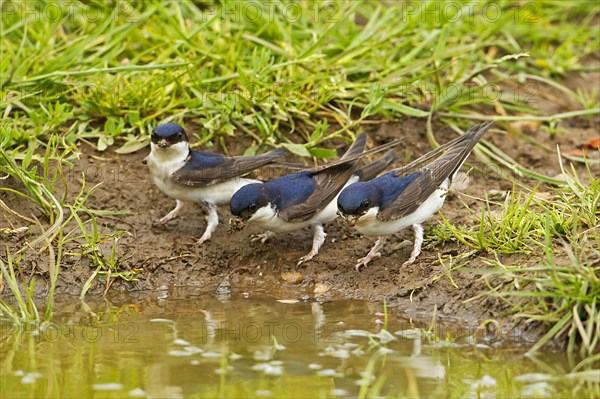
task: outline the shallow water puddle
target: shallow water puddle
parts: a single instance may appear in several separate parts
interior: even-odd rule
[[[251,294],[225,297],[183,289],[167,292],[158,292],[89,303],[62,298],[56,308],[61,310],[51,325],[16,327],[8,323],[0,324],[0,385],[3,397],[153,397],[157,398],[200,397],[373,397],[378,396],[407,397],[563,397],[593,394],[583,381],[560,377],[568,371],[567,360],[555,354],[534,358],[524,356],[525,348],[496,338],[497,334],[474,329],[449,321],[436,323],[433,331],[429,331],[430,323],[402,318],[391,309],[385,318],[383,304],[363,301],[334,301],[321,303],[313,299],[255,297]]]

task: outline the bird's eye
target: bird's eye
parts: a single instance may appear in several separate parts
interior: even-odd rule
[[[252,212],[256,211],[257,209],[257,204],[255,203],[253,203],[249,206],[249,210]]]
[[[370,204],[371,203],[367,200],[365,201],[364,201],[362,205],[364,209],[365,207],[365,209],[368,208],[369,208]]]
[[[180,140],[183,136],[182,133],[178,133],[178,137]]]

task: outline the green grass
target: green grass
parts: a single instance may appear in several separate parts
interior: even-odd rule
[[[118,231],[108,235],[99,233],[96,221],[97,215],[118,215],[118,213],[105,210],[93,210],[87,207],[85,203],[96,187],[86,191],[85,176],[82,176],[82,185],[79,192],[68,202],[69,187],[62,168],[70,163],[64,159],[70,150],[58,153],[57,148],[59,146],[57,136],[52,136],[48,142],[40,164],[42,170],[38,171],[37,165],[31,165],[33,154],[32,148],[25,155],[23,161],[17,164],[0,145],[0,173],[17,178],[25,187],[26,193],[12,188],[0,187],[0,191],[5,191],[16,195],[41,209],[50,226],[45,228],[42,221],[11,211],[17,218],[31,223],[40,229],[41,234],[12,255],[8,248],[2,250],[6,253],[6,263],[0,259],[0,271],[17,303],[17,309],[12,308],[4,299],[0,298],[0,309],[13,320],[21,322],[38,321],[49,321],[52,317],[55,288],[64,255],[90,258],[96,269],[91,278],[100,273],[131,280],[136,270],[122,270],[121,263],[115,256],[117,237],[126,232]],[[27,252],[32,251],[47,251],[49,256],[48,265],[50,285],[44,317],[40,317],[33,299],[35,281],[32,277],[28,282],[20,281],[19,276],[24,278],[28,273],[15,273],[15,268],[28,267],[21,264]],[[100,243],[112,238],[116,239],[109,256],[104,255],[99,248]],[[65,253],[64,248],[71,244],[84,249],[79,253]],[[82,297],[89,288],[89,280],[82,291]],[[24,294],[19,290],[19,286],[27,287]],[[87,231],[87,225],[91,225],[91,233]],[[86,216],[87,220],[83,219],[80,213]]]
[[[563,239],[575,245],[592,234],[597,234],[600,208],[600,180],[595,177],[588,167],[587,180],[582,182],[573,170],[570,174],[564,173],[567,183],[558,187],[548,187],[546,192],[540,194],[538,185],[527,193],[527,189],[514,187],[506,196],[503,202],[486,199],[479,215],[472,211],[473,220],[478,222],[478,226],[455,226],[442,215],[444,226],[437,227],[429,239],[434,243],[447,241],[452,237],[461,243],[474,249],[499,253],[522,253],[527,254],[538,253],[548,246],[547,239],[551,244],[557,239]]]
[[[0,187],[39,207],[46,220],[28,222],[39,227],[40,235],[17,252],[2,248],[2,275],[17,303],[0,302],[2,313],[20,321],[40,319],[31,299],[34,280],[24,281],[17,270],[27,268],[26,254],[35,249],[48,251],[53,288],[65,255],[85,257],[91,261],[90,278],[81,293],[83,297],[97,276],[130,280],[138,273],[118,253],[118,239],[125,231],[99,232],[98,219],[111,214],[109,210],[91,210],[84,203],[95,188],[78,187],[71,196],[62,171],[76,161],[82,143],[90,143],[102,152],[113,145],[119,153],[133,152],[147,145],[149,132],[157,123],[172,121],[202,126],[192,141],[199,147],[223,146],[225,136],[244,135],[254,143],[244,152],[249,155],[280,144],[302,157],[329,158],[336,154],[327,145],[335,137],[352,137],[366,124],[420,117],[426,122],[428,139],[433,147],[438,144],[431,126],[434,116],[458,132],[477,120],[498,119],[498,127],[546,150],[549,158],[557,151],[513,129],[511,121],[540,121],[550,135],[565,135],[561,120],[591,118],[600,112],[597,89],[570,89],[563,83],[567,74],[595,72],[600,39],[596,32],[599,4],[589,1],[502,3],[500,15],[483,17],[485,3],[464,3],[460,11],[439,2],[415,3],[369,1],[244,3],[240,2],[100,2],[70,3],[12,1],[2,3],[0,50],[0,171],[23,182],[23,191]],[[459,226],[448,221],[436,227],[431,243],[453,240],[488,254],[522,253],[538,257],[538,266],[492,264],[507,282],[489,292],[508,298],[523,286],[532,301],[512,307],[519,316],[554,324],[553,337],[568,334],[570,348],[575,340],[587,348],[597,348],[597,331],[589,322],[598,294],[594,280],[584,287],[572,282],[597,275],[599,181],[590,171],[588,183],[582,184],[575,173],[567,180],[541,174],[518,163],[488,141],[474,152],[478,159],[500,171],[501,177],[516,184],[504,203],[487,202],[482,211],[472,214],[478,225]],[[534,100],[544,87],[551,87],[575,104],[573,108],[552,114],[545,113]],[[573,265],[567,268],[548,248],[560,244],[559,254],[567,254]],[[529,186],[517,185],[513,176],[526,177],[534,182]],[[551,202],[535,196],[540,190],[553,193]],[[542,314],[537,313],[548,301],[558,304]],[[445,276],[451,279],[456,267],[448,263]],[[582,162],[581,158],[564,155],[565,161]],[[51,318],[52,296],[44,318]],[[301,16],[288,14],[298,4]],[[598,162],[588,160],[589,169],[598,168]]]
[[[503,202],[493,204],[488,200],[479,217],[473,213],[473,220],[477,225],[454,225],[442,216],[444,224],[433,229],[429,238],[430,245],[454,240],[474,249],[480,253],[492,255],[486,262],[491,268],[478,270],[465,267],[461,270],[481,275],[485,278],[490,291],[481,295],[497,296],[506,301],[510,313],[518,320],[524,320],[528,323],[539,322],[548,326],[548,333],[531,349],[532,353],[552,340],[566,342],[569,353],[579,350],[583,356],[590,356],[600,350],[600,316],[598,312],[600,292],[600,182],[588,167],[587,181],[581,181],[573,170],[568,173],[563,169],[568,184],[560,187],[548,187],[550,195],[537,199],[538,187],[529,194],[512,191]],[[520,255],[503,262],[502,254]]]
[[[582,28],[599,10],[592,2],[539,2],[529,11],[506,5],[499,19],[483,17],[481,4],[473,9],[435,13],[436,1],[409,12],[404,5],[388,6],[378,2],[342,1],[302,5],[302,18],[291,23],[287,3],[264,5],[253,15],[243,2],[227,2],[211,11],[207,4],[188,1],[162,3],[157,1],[145,3],[119,3],[118,8],[99,2],[89,6],[79,4],[59,14],[51,21],[34,13],[26,20],[20,11],[25,3],[15,2],[17,11],[3,13],[2,63],[0,69],[5,124],[12,137],[11,148],[46,138],[49,133],[61,131],[71,143],[81,139],[94,141],[101,150],[115,143],[138,143],[158,121],[193,119],[202,124],[201,142],[210,144],[219,137],[240,130],[256,139],[257,145],[288,141],[287,132],[296,132],[306,139],[305,151],[293,146],[300,155],[332,155],[318,147],[328,139],[358,125],[358,121],[375,114],[391,120],[409,116],[424,117],[433,110],[453,120],[467,114],[478,119],[477,114],[496,106],[515,114],[526,112],[538,118],[557,120],[566,116],[543,115],[526,101],[528,96],[505,92],[498,102],[488,93],[490,88],[509,82],[522,83],[524,77],[552,82],[574,97],[579,96],[552,79],[566,72],[587,69],[584,61],[598,49],[598,38],[591,29]],[[328,133],[316,127],[324,120],[334,121],[343,129]],[[577,113],[587,115],[600,112],[595,101]],[[98,18],[73,18],[93,8]],[[427,104],[428,112],[415,108],[412,104]],[[362,109],[359,119],[352,111]]]

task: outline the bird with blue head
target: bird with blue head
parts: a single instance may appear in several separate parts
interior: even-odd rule
[[[475,146],[494,123],[490,122],[472,126],[465,134],[426,154],[408,165],[391,171],[370,181],[351,184],[342,191],[337,200],[338,211],[347,222],[363,235],[379,237],[368,254],[359,260],[355,267],[357,270],[366,266],[376,256],[380,256],[380,250],[385,243],[386,237],[412,225],[415,235],[415,241],[409,258],[404,264],[413,263],[421,252],[424,231],[421,225],[439,211],[444,203],[449,187],[460,168]]]
[[[277,149],[263,155],[231,157],[211,152],[197,151],[190,148],[188,136],[185,131],[180,125],[173,123],[165,123],[154,128],[151,135],[151,150],[145,162],[148,166],[153,181],[159,190],[176,201],[176,208],[154,223],[162,226],[177,216],[181,210],[185,201],[199,203],[208,209],[207,227],[198,242],[200,244],[211,238],[218,224],[217,206],[228,204],[233,194],[243,186],[258,182],[258,180],[242,177],[255,169],[275,162],[284,155],[285,149]]]

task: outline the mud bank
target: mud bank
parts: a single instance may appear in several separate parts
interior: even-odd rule
[[[79,190],[82,172],[86,175],[87,188],[100,183],[86,203],[90,209],[117,211],[122,214],[97,217],[101,233],[125,232],[118,240],[117,251],[123,270],[138,270],[135,281],[114,280],[107,291],[107,278],[98,275],[87,295],[97,296],[116,291],[159,290],[175,286],[194,286],[211,291],[227,276],[234,292],[260,291],[283,298],[314,297],[316,288],[325,299],[348,298],[386,301],[389,305],[419,316],[435,314],[439,317],[456,317],[473,324],[492,318],[509,322],[502,315],[505,305],[500,301],[489,297],[468,301],[487,289],[486,281],[475,271],[489,267],[479,259],[486,253],[472,253],[452,266],[468,261],[468,271],[460,269],[448,271],[448,255],[457,258],[471,249],[451,241],[434,247],[426,246],[415,264],[401,266],[410,254],[413,236],[411,229],[400,232],[390,239],[382,251],[382,257],[372,261],[366,270],[357,273],[353,266],[372,246],[374,239],[362,237],[338,220],[325,227],[328,235],[319,256],[296,269],[296,261],[310,250],[312,234],[309,229],[287,234],[281,234],[263,244],[251,241],[251,235],[261,232],[254,228],[233,232],[228,229],[229,211],[225,207],[219,210],[220,224],[211,240],[202,245],[195,244],[205,228],[204,210],[197,204],[186,204],[181,215],[166,226],[154,227],[151,222],[171,210],[175,202],[163,195],[152,183],[147,170],[141,161],[147,154],[147,149],[128,155],[118,155],[110,150],[102,153],[84,145],[80,160],[74,160],[74,168],[66,173],[70,196]],[[475,223],[465,206],[477,213],[485,203],[481,200],[491,190],[509,190],[513,187],[471,156],[468,160],[485,173],[470,172],[468,185],[460,194],[450,193],[442,210],[445,217],[455,223]],[[426,139],[424,121],[409,119],[402,123],[386,123],[365,125],[372,146],[399,137],[407,137],[408,145],[398,150],[407,161],[413,159],[431,149]],[[493,132],[485,137],[523,165],[550,176],[560,172],[556,156],[513,135]],[[83,240],[77,240],[66,245],[57,288],[57,293],[78,295],[95,268],[87,257],[81,256]],[[570,134],[551,137],[540,129],[526,133],[553,148],[572,149],[594,135],[600,124],[600,118],[596,117],[591,125],[588,120],[571,120],[565,127]],[[20,264],[24,279],[36,278],[36,292],[43,296],[49,287],[48,252],[29,251]],[[15,235],[0,234],[0,246],[16,250],[39,234],[39,229],[14,215],[3,212],[0,227],[30,227],[27,232]],[[0,199],[16,212],[46,222],[40,211],[12,193],[0,191]],[[456,136],[450,129],[435,121],[434,128],[436,138],[440,144]],[[239,154],[250,144],[229,139],[226,145],[232,154]],[[19,190],[24,189],[10,177],[1,183]],[[330,144],[341,153],[348,145],[341,140]],[[115,241],[107,239],[101,247],[108,255]],[[537,260],[514,256],[506,261],[533,262]],[[263,169],[256,177],[268,177],[277,171]],[[442,222],[437,216],[427,224],[427,228]],[[297,272],[294,281],[286,277],[285,272]],[[187,127],[194,133],[194,124]]]

